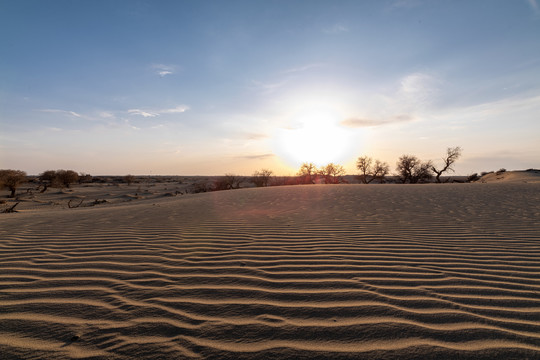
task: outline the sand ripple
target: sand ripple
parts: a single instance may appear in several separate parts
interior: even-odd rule
[[[240,190],[194,195],[109,207],[19,213],[0,217],[0,354],[6,359],[60,359],[301,358],[401,358],[540,358],[540,184],[462,184],[410,186],[305,186]]]

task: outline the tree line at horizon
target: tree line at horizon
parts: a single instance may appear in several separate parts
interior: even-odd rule
[[[249,182],[258,187],[286,185],[314,184],[318,183],[331,184],[346,183],[345,176],[345,169],[341,165],[332,163],[319,167],[309,161],[302,164],[296,176],[280,177],[274,175],[273,171],[266,169],[256,170],[250,178],[228,173],[215,180],[213,184],[201,183],[194,184],[193,193],[201,192],[236,189],[240,188],[243,183]],[[411,184],[428,182],[435,178],[436,183],[441,183],[442,174],[453,171],[453,165],[461,157],[462,149],[458,146],[451,148],[447,148],[447,152],[442,159],[443,163],[440,167],[435,165],[431,160],[423,161],[413,155],[402,155],[397,161],[394,175],[400,183]],[[72,183],[88,183],[98,181],[90,175],[69,170],[46,170],[37,177],[39,184],[37,189],[42,193],[46,191],[48,187],[69,188]],[[360,183],[367,184],[374,182],[385,183],[390,172],[390,167],[388,163],[366,156],[361,156],[357,159],[356,167],[359,172],[357,178]],[[11,191],[9,197],[14,197],[18,187],[28,180],[26,172],[19,170],[12,170],[0,170],[0,188],[7,188]],[[129,174],[122,177],[122,181],[130,185],[136,181],[134,176]],[[469,176],[467,180],[472,181],[478,180],[479,176],[475,173]]]

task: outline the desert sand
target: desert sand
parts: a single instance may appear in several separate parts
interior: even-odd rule
[[[454,359],[540,359],[540,183],[512,182],[479,184],[367,185],[316,185],[255,188],[173,196],[161,196],[69,209],[65,206],[23,207],[19,213],[0,214],[0,354],[2,359],[170,359],[199,358],[222,359],[382,359]],[[77,196],[82,190],[75,188],[69,196]]]

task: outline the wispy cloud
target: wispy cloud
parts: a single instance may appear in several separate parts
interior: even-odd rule
[[[395,123],[398,123],[412,121],[416,118],[410,115],[398,115],[393,117],[384,119],[378,119],[356,118],[349,118],[344,120],[340,122],[340,125],[351,128],[372,127],[387,125]]]
[[[161,77],[166,77],[164,76],[170,75],[174,73],[176,68],[174,65],[155,64],[151,66],[154,69],[155,73]]]
[[[129,108],[128,113],[132,115],[137,115],[142,116],[146,118],[151,117],[155,117],[159,116],[163,114],[169,114],[182,113],[190,109],[190,107],[186,105],[179,105],[173,108],[172,108],[157,110],[150,110],[134,109],[130,109]]]
[[[237,158],[252,160],[261,160],[270,158],[276,156],[275,154],[269,153],[268,154],[250,155],[237,156],[239,157]]]
[[[73,111],[57,109],[41,109],[37,111],[48,113],[57,113],[75,117],[80,118],[82,118],[82,115]]]
[[[139,115],[145,117],[145,118],[150,117],[155,117],[159,115],[158,113],[155,113],[138,109],[131,109],[127,111],[132,115]]]
[[[434,76],[420,72],[410,74],[402,78],[400,84],[397,96],[403,101],[416,106],[426,106],[431,104],[436,99],[439,94],[439,90],[440,80]]]
[[[349,28],[345,25],[341,23],[336,23],[331,26],[323,28],[323,33],[330,34],[335,34],[344,33],[349,31]]]
[[[165,114],[176,113],[182,113],[190,109],[189,106],[185,105],[179,105],[174,108],[160,110],[159,112],[160,114],[167,113]]]
[[[301,66],[288,69],[281,72],[283,74],[287,74],[301,72],[309,70],[315,68],[319,68],[324,66],[326,64],[322,63],[311,63],[313,64],[309,64]]]

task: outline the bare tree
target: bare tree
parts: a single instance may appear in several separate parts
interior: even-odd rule
[[[273,173],[271,170],[266,169],[262,169],[260,170],[255,172],[252,177],[251,180],[257,187],[264,187],[268,186],[271,177]]]
[[[301,166],[299,171],[297,175],[300,177],[300,182],[304,184],[314,184],[318,171],[316,166],[312,163],[303,163]]]
[[[462,150],[459,146],[452,148],[447,148],[447,152],[446,156],[442,158],[444,164],[442,168],[439,170],[432,165],[431,169],[436,175],[436,180],[439,184],[441,182],[440,177],[444,172],[450,171],[454,172],[453,165],[461,155]]]
[[[325,184],[337,184],[343,182],[344,182],[343,176],[345,175],[345,171],[343,167],[340,165],[332,163],[330,163],[324,167],[320,170],[320,172],[323,177],[325,181]]]
[[[376,159],[373,164],[373,159],[367,156],[363,156],[358,158],[357,163],[357,167],[360,171],[360,175],[358,177],[361,182],[365,184],[371,183],[372,181],[377,180],[381,183],[383,183],[386,176],[389,172],[389,165],[386,163]]]
[[[362,156],[357,159],[357,167],[360,171],[359,179],[362,183],[367,184],[373,181],[371,163],[372,165],[372,158],[371,158],[367,156]]]
[[[423,182],[431,179],[433,175],[431,171],[432,165],[431,161],[423,162],[415,156],[411,155],[403,155],[398,160],[396,169],[398,173],[399,179],[404,183],[408,182],[412,184],[413,183]]]
[[[376,160],[374,165],[373,168],[372,173],[373,179],[377,179],[381,184],[384,183],[386,175],[388,175],[390,171],[390,167],[389,167],[388,163],[379,161],[380,160]]]
[[[0,188],[7,187],[11,192],[9,196],[13,198],[15,194],[18,187],[27,180],[26,176],[26,172],[19,170],[14,170],[9,169],[5,170],[0,170]]]

